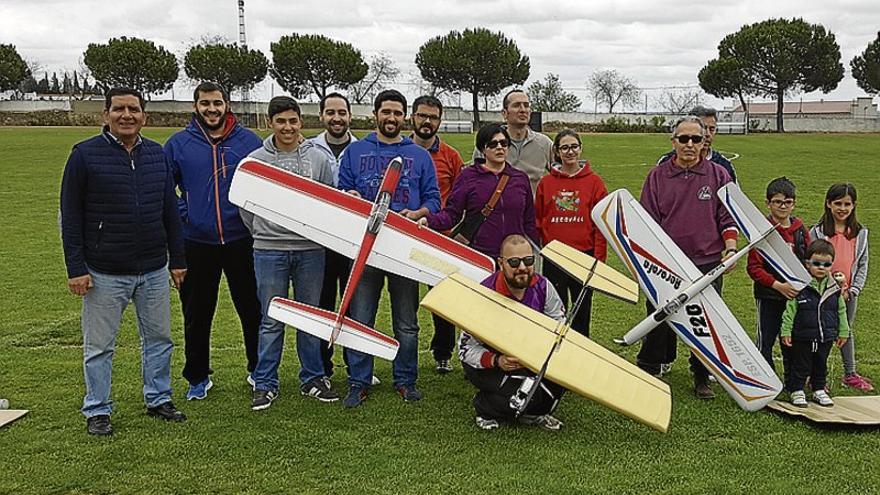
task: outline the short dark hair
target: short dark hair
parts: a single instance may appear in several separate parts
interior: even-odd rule
[[[350,114],[351,110],[350,103],[346,96],[337,92],[333,92],[326,95],[320,100],[319,105],[319,112],[322,114],[325,108],[325,103],[327,99],[333,98],[337,98],[342,99],[344,102],[345,100],[346,108]]]
[[[509,98],[512,94],[516,93],[520,93],[527,94],[523,89],[519,88],[514,88],[506,93],[502,101],[502,108],[506,110],[509,102]]]
[[[698,105],[693,108],[688,114],[699,117],[712,117],[717,119],[717,112],[714,108]]]
[[[830,242],[825,239],[816,239],[808,246],[805,257],[808,261],[814,254],[824,255],[828,255],[834,258],[835,254],[834,246]]]
[[[558,132],[554,139],[553,146],[553,155],[555,160],[561,162],[561,157],[559,154],[558,149],[562,138],[568,136],[575,137],[579,145],[582,144],[579,134],[575,131],[569,128],[564,128]]]
[[[195,89],[193,93],[193,101],[198,102],[201,93],[204,93],[218,91],[220,92],[223,98],[224,102],[229,103],[229,95],[227,91],[220,85],[216,83],[208,81],[206,81],[199,84]]]
[[[477,134],[475,143],[476,149],[482,152],[488,143],[497,133],[502,133],[509,142],[511,139],[509,133],[502,125],[495,123],[489,123],[480,128]]]
[[[112,102],[112,98],[115,96],[135,96],[138,98],[141,110],[145,110],[145,101],[142,95],[138,90],[128,87],[114,87],[106,92],[105,95],[104,110],[109,112]]]
[[[796,198],[796,186],[791,180],[784,176],[773,179],[768,183],[766,191],[766,199],[769,201],[774,195],[781,194],[786,198]]]
[[[374,99],[374,112],[377,112],[385,101],[401,102],[405,114],[407,110],[407,101],[404,95],[398,91],[393,89],[388,89],[380,92]]]
[[[290,110],[294,111],[301,118],[301,109],[297,102],[292,98],[288,96],[276,96],[269,101],[267,113],[270,120],[277,114]]]
[[[415,113],[420,105],[423,105],[435,108],[437,108],[440,112],[442,118],[443,108],[442,102],[434,96],[428,95],[422,95],[415,99],[412,106],[412,113]]]

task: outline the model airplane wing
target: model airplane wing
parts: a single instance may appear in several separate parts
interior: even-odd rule
[[[668,317],[671,327],[718,380],[725,389],[743,409],[750,411],[760,409],[777,395],[782,388],[782,384],[713,288],[709,285],[700,293],[694,296]],[[653,220],[627,190],[618,190],[610,194],[596,205],[592,213],[594,222],[634,276],[652,304],[659,308],[674,300],[703,275],[679,248]]]
[[[547,368],[546,378],[578,394],[595,401],[659,431],[667,431],[671,413],[671,398],[668,385],[644,372],[615,354],[576,332],[568,332]],[[541,367],[556,339],[558,322],[547,316],[458,275],[452,275],[428,292],[421,305],[459,326],[500,352],[517,357],[526,367],[535,372]]]
[[[327,341],[329,341],[337,321],[337,313],[287,299],[276,297],[270,303],[268,311],[269,317]],[[400,344],[394,339],[349,318],[343,317],[341,328],[336,341],[341,346],[376,356],[388,360],[394,360]]]
[[[542,248],[540,254],[555,264],[569,275],[582,283],[587,282],[589,287],[610,296],[635,304],[638,300],[639,288],[637,283],[602,262],[596,262],[593,275],[588,279],[590,272],[590,267],[594,266],[594,258],[558,240],[554,240]]]
[[[802,262],[794,254],[791,248],[775,229],[765,239],[756,244],[755,248],[783,279],[797,290],[803,289],[809,282],[811,278],[809,273]],[[730,182],[718,190],[718,196],[737,224],[739,229],[751,242],[763,232],[772,227],[766,218],[752,203],[736,183]]]
[[[348,257],[355,258],[359,250],[362,233],[372,210],[373,203],[251,158],[246,158],[239,164],[230,189],[229,198],[233,204],[271,221]],[[473,280],[481,280],[489,276],[495,268],[492,259],[439,233],[420,227],[417,223],[390,211],[365,264],[433,286],[451,273],[459,273]]]

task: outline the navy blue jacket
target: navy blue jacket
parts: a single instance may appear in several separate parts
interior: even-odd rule
[[[186,268],[180,220],[177,212],[173,178],[160,144],[142,138],[130,153],[105,130],[102,134],[75,145],[65,167],[61,189],[61,222],[63,246],[68,277],[72,278],[88,274],[88,269],[107,274],[140,274],[160,269],[168,263],[171,268]]]
[[[793,340],[804,341],[813,341],[822,343],[836,340],[839,337],[849,337],[850,331],[847,319],[846,307],[837,284],[826,277],[818,282],[814,277],[809,284],[793,299],[788,301],[782,317],[782,322],[780,333],[783,337],[790,336]]]
[[[172,169],[176,184],[181,194],[178,204],[185,238],[197,242],[218,245],[250,237],[250,233],[242,222],[238,207],[230,202],[228,196],[230,185],[239,162],[253,151],[262,147],[262,141],[256,134],[238,124],[233,114],[229,113],[226,118],[225,133],[218,139],[212,139],[195,115],[185,129],[174,134],[165,144],[165,152]]]

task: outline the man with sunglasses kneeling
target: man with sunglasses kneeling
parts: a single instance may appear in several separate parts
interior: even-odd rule
[[[516,422],[555,431],[562,427],[562,422],[550,415],[557,406],[565,389],[555,383],[543,381],[523,414],[518,418],[510,404],[512,396],[516,394],[525,379],[534,376],[532,372],[524,368],[514,356],[502,354],[463,331],[459,343],[459,357],[467,379],[476,386],[478,390],[473,400],[476,416],[476,425],[482,429],[489,430],[498,428],[501,422]],[[556,320],[563,320],[565,316],[564,308],[559,295],[547,279],[534,271],[535,257],[532,246],[523,235],[511,234],[504,239],[497,262],[500,269],[481,283],[486,286]]]

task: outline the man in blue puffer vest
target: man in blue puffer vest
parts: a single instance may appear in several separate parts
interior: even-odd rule
[[[172,349],[168,273],[169,267],[175,287],[180,287],[186,273],[180,220],[177,213],[173,179],[160,144],[139,136],[146,119],[143,97],[131,88],[115,88],[106,93],[104,116],[106,124],[101,134],[75,145],[65,167],[60,195],[62,237],[69,291],[82,297],[83,362],[86,391],[81,413],[87,417],[87,433],[94,435],[112,435],[110,393],[114,348],[123,313],[130,300],[134,302],[142,345],[143,396],[149,414],[171,421],[184,421],[187,417],[173,406],[170,373]]]
[[[204,399],[213,384],[210,378],[210,333],[217,301],[221,272],[225,273],[233,302],[241,322],[247,358],[248,382],[253,384],[251,375],[257,364],[258,334],[261,316],[253,265],[253,239],[241,220],[238,207],[229,202],[228,193],[235,171],[240,160],[263,144],[257,135],[241,126],[229,109],[229,98],[224,89],[215,83],[203,82],[194,91],[194,113],[190,124],[167,141],[165,149],[180,195],[178,203],[183,224],[187,263],[189,271],[180,293],[184,318],[185,353],[186,359],[183,375],[190,384],[186,399]]]

